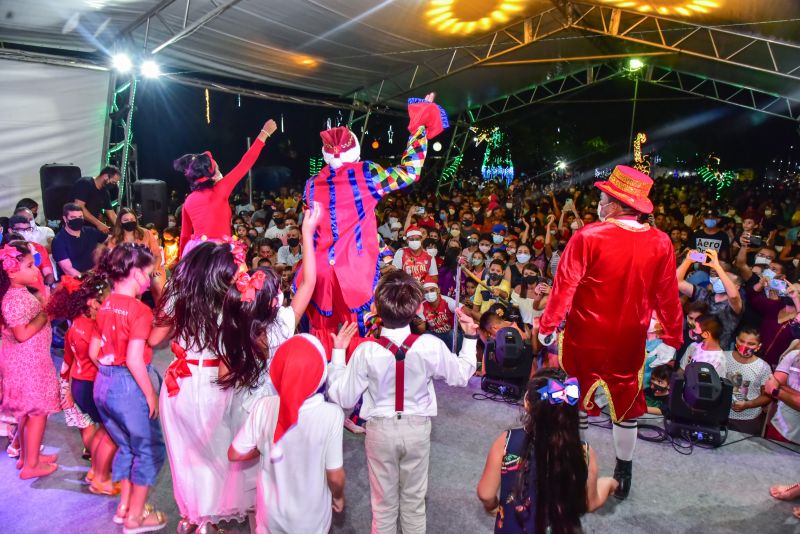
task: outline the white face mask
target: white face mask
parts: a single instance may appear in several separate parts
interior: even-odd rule
[[[265,230],[265,228],[260,226],[258,226],[254,228],[258,234],[263,234]]]
[[[756,255],[755,260],[755,265],[769,265],[772,261],[768,258]]]
[[[479,258],[473,258],[472,261],[472,265],[477,266],[481,266],[483,263],[483,259]]]
[[[603,221],[605,220],[605,216],[602,214],[604,209],[608,204],[605,204],[599,203],[597,207],[597,212],[598,220],[602,222]]]
[[[452,237],[458,238],[459,237],[461,232],[460,231],[459,229],[452,229],[451,232]]]
[[[505,204],[505,205],[507,209],[512,209],[513,207],[513,203],[509,203],[511,202]]]
[[[395,225],[399,224],[399,221],[397,217],[389,217],[389,224],[391,228],[394,224]]]
[[[427,302],[432,303],[436,302],[438,295],[435,291],[431,292],[425,292],[424,296]]]
[[[578,230],[580,227],[579,223],[577,222],[573,222],[570,224],[570,228],[574,231],[574,230]]]
[[[502,244],[504,238],[502,235],[498,234],[493,234],[492,236],[492,240],[494,244]]]
[[[411,250],[415,251],[420,249],[423,243],[419,240],[411,240],[413,241],[408,241],[408,246]]]
[[[388,256],[387,256],[383,258],[383,263],[386,265],[390,264],[393,262],[393,258]]]
[[[491,247],[488,245],[479,245],[479,249],[482,253],[487,254],[489,251]]]
[[[531,258],[530,254],[519,253],[515,255],[518,263],[527,263]]]
[[[795,258],[795,259],[792,260],[792,264],[796,267],[798,267],[799,264],[800,266],[800,259]]]
[[[430,256],[435,257],[436,257],[438,253],[438,249],[434,248],[427,248],[426,251]]]

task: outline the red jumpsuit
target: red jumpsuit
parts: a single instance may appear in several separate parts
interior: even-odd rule
[[[570,240],[561,258],[546,309],[540,320],[540,331],[543,336],[552,333],[567,319],[559,341],[559,360],[562,368],[570,375],[578,377],[581,393],[581,408],[593,416],[600,412],[594,401],[594,392],[602,386],[608,398],[611,417],[614,422],[636,418],[646,412],[642,381],[644,368],[646,335],[653,309],[664,329],[663,342],[677,349],[682,345],[683,316],[679,298],[674,251],[668,235],[645,224],[643,228],[628,227],[620,221],[609,220],[581,228]]]

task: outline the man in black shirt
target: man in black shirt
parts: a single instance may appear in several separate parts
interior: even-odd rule
[[[725,260],[729,259],[730,245],[730,241],[728,235],[718,226],[719,218],[712,210],[707,210],[703,215],[704,226],[693,234],[689,241],[690,247],[697,251],[704,252],[709,249],[716,251],[720,259]]]
[[[120,179],[120,172],[115,166],[108,166],[103,168],[96,178],[84,177],[77,181],[73,190],[74,203],[80,207],[87,226],[92,226],[107,235],[110,231],[109,226],[102,221],[104,213],[111,226],[116,222],[116,213],[112,208],[110,196],[107,187],[110,183],[116,185]]]
[[[62,210],[64,226],[56,235],[52,243],[52,252],[60,273],[76,277],[94,267],[94,252],[98,244],[105,242],[107,236],[91,226],[84,226],[84,220],[82,208],[76,204],[67,203]]]

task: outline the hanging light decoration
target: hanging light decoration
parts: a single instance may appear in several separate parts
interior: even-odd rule
[[[639,132],[636,137],[633,145],[634,151],[634,168],[649,176],[651,172],[650,154],[642,154],[642,146],[647,140],[646,134]]]
[[[494,128],[490,137],[487,143],[484,159],[481,169],[482,174],[485,180],[500,180],[508,184],[513,180],[514,174],[514,170],[513,163],[511,159],[511,152],[505,135],[501,132],[499,128]]]
[[[716,199],[719,199],[724,189],[732,185],[736,178],[735,174],[730,170],[723,171],[719,169],[720,162],[720,158],[712,153],[707,157],[707,161],[705,165],[697,169],[697,173],[703,180],[703,181],[716,189]]]
[[[210,96],[209,91],[206,87],[205,92],[205,112],[207,124],[210,124],[211,120],[210,113]]]
[[[380,148],[380,144],[378,140],[377,139],[372,141],[371,147],[376,150]]]

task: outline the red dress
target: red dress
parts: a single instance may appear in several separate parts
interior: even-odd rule
[[[182,257],[184,249],[191,239],[198,239],[204,236],[210,240],[220,240],[225,236],[232,235],[231,226],[232,214],[229,203],[229,197],[236,186],[252,167],[258,158],[265,143],[256,139],[236,167],[210,188],[198,190],[190,193],[182,207],[182,221],[180,241],[180,253]]]
[[[544,335],[552,333],[567,319],[559,344],[559,362],[567,374],[578,377],[581,393],[581,408],[592,415],[599,414],[599,409],[594,402],[595,389],[603,387],[608,398],[611,416],[614,422],[638,417],[646,412],[642,383],[644,367],[646,335],[653,309],[665,331],[662,341],[675,348],[681,347],[683,317],[679,296],[673,247],[667,234],[645,225],[641,228],[633,228],[618,221],[608,221],[584,226],[570,240],[561,258],[546,309],[540,320],[540,332]]]

